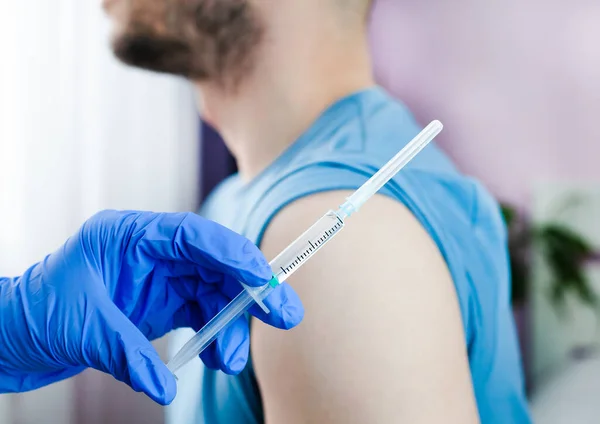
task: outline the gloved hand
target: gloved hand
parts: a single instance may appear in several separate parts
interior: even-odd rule
[[[176,384],[173,376],[163,363],[149,341],[160,337],[175,328],[188,327],[198,330],[242,289],[238,280],[252,286],[264,285],[271,279],[271,269],[257,247],[246,239],[212,222],[190,213],[174,214],[105,211],[92,218],[57,251],[29,269],[21,278],[0,279],[0,392],[21,392],[35,389],[72,376],[89,367],[106,372],[162,404],[169,404],[176,396]],[[249,349],[249,333],[247,319],[243,317],[228,328],[201,356],[207,366],[229,373],[239,373],[246,365]],[[251,312],[260,319],[278,328],[290,329],[303,319],[303,308],[295,292],[284,283],[264,301],[272,313],[266,315],[256,304]]]

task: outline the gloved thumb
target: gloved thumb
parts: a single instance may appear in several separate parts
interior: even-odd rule
[[[175,380],[173,375],[161,360],[158,354],[149,341],[123,313],[111,301],[107,300],[97,309],[95,318],[90,321],[83,335],[87,365],[91,367],[113,375],[116,379],[129,385],[133,390],[144,393],[161,405],[169,405],[175,397],[177,389]]]

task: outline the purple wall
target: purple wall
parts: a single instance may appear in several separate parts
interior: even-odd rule
[[[371,37],[376,76],[380,83],[408,103],[422,123],[438,118],[447,125],[439,141],[465,172],[480,178],[499,198],[527,206],[535,181],[550,179],[600,180],[600,126],[597,122],[600,111],[600,47],[600,0],[533,0],[525,2],[518,0],[428,0],[415,2],[394,0],[378,0],[374,11]]]

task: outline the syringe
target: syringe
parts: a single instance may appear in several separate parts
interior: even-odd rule
[[[273,278],[267,285],[256,288],[247,287],[223,309],[185,344],[182,348],[167,365],[171,372],[176,373],[186,363],[195,358],[215,340],[220,332],[246,312],[256,302],[264,309],[263,301],[276,287],[287,279],[338,233],[345,226],[345,220],[358,210],[364,203],[376,193],[441,132],[443,125],[438,121],[433,121],[384,166],[342,204],[337,211],[329,211],[303,234],[279,254],[270,264],[274,274]]]

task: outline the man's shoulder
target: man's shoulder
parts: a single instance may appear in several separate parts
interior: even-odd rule
[[[369,201],[360,212],[350,218],[346,228],[287,281],[295,288],[303,301],[306,311],[305,322],[290,334],[283,336],[257,324],[253,330],[252,346],[255,370],[262,387],[266,411],[275,411],[283,401],[290,411],[306,411],[310,406],[313,422],[323,422],[333,416],[329,405],[321,404],[318,399],[339,399],[360,394],[376,401],[346,405],[334,411],[336,422],[348,422],[351,414],[359,414],[374,422],[390,416],[402,417],[404,413],[408,422],[413,414],[406,412],[423,396],[436,397],[425,391],[414,393],[415,386],[425,388],[421,381],[439,381],[439,393],[451,382],[459,382],[459,392],[452,400],[471,407],[470,380],[460,313],[451,277],[440,252],[419,222],[403,204],[379,194]],[[273,220],[266,232],[262,249],[268,257],[275,255],[314,221],[319,212],[343,198],[349,193],[335,191],[308,196],[286,207]],[[280,393],[298,393],[301,400],[315,390],[319,393],[309,405],[281,397]],[[378,398],[374,394],[383,392],[406,394],[396,400]],[[283,369],[290,370],[291,376],[283,382],[277,377]],[[453,422],[467,422],[462,415]],[[437,364],[434,371],[428,366],[432,363]]]

